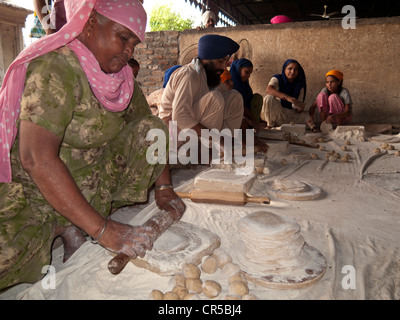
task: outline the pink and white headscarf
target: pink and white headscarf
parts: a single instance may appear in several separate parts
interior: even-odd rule
[[[67,23],[57,32],[40,39],[21,52],[8,69],[3,81],[0,93],[0,182],[11,182],[12,178],[10,158],[10,151],[17,134],[17,121],[19,117],[21,100],[23,92],[27,67],[30,61],[38,57],[65,45],[75,52],[80,62],[95,95],[106,109],[113,112],[120,112],[127,108],[133,94],[134,82],[131,68],[127,65],[119,72],[115,74],[105,74],[101,69],[99,64],[92,53],[76,38],[82,31],[93,9],[110,19],[126,27],[136,34],[142,42],[145,37],[145,30],[147,19],[146,13],[140,1],[136,0],[64,0],[67,18]]]

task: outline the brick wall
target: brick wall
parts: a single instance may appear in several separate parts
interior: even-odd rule
[[[166,70],[174,65],[178,64],[179,54],[179,42],[180,32],[174,31],[166,32],[163,31],[159,32],[147,32],[145,41],[136,47],[134,57],[139,63],[141,68],[140,69],[137,80],[141,84],[144,94],[147,95],[161,88],[164,80],[164,75]]]

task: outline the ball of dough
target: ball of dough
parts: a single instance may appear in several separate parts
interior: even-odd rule
[[[382,151],[378,148],[374,149],[374,151],[375,154],[380,154],[381,152]]]
[[[225,250],[221,248],[218,248],[214,250],[212,254],[213,257],[218,258],[218,256],[222,254],[226,254]]]
[[[242,298],[242,300],[259,300],[258,297],[252,294],[247,294],[248,295],[244,295]]]
[[[243,296],[249,293],[249,289],[247,284],[239,281],[238,281],[231,283],[229,286],[229,293],[233,295],[238,295]]]
[[[190,292],[194,292],[199,294],[203,291],[202,286],[202,281],[199,279],[186,279],[185,282],[185,286],[189,291]]]
[[[230,255],[226,253],[222,253],[224,254],[220,254],[216,259],[217,259],[217,266],[221,269],[228,263],[232,262],[232,259]]]
[[[223,266],[222,271],[228,278],[231,277],[236,274],[240,272],[241,270],[240,266],[234,263],[230,262]]]
[[[317,160],[319,159],[319,156],[317,154],[313,153],[312,152],[311,157],[312,159]]]
[[[150,295],[150,299],[155,300],[163,300],[164,298],[164,293],[159,290],[154,290],[156,289],[152,290],[151,294]]]
[[[207,256],[203,261],[201,268],[202,271],[208,274],[212,274],[215,273],[218,267],[217,264],[217,260],[216,258],[212,256]]]
[[[341,162],[345,163],[349,161],[348,157],[343,156],[341,159]]]
[[[231,276],[228,280],[229,285],[235,282],[242,282],[247,284],[247,280],[246,279],[243,275],[242,272],[238,272],[240,273],[237,273]]]
[[[387,150],[395,150],[395,147],[393,145],[389,145],[387,148]]]
[[[221,285],[217,282],[211,280],[208,280],[204,281],[202,286],[203,292],[205,296],[211,299],[216,297],[221,293],[222,289]]]
[[[164,296],[163,300],[180,300],[179,295],[174,292],[168,292],[164,294]]]
[[[181,285],[179,285],[175,286],[172,290],[172,292],[176,293],[179,297],[182,300],[185,295],[189,293],[188,289],[185,287]]]
[[[173,287],[178,285],[183,286],[185,286],[185,278],[182,273],[178,273],[170,280],[169,284]]]
[[[334,156],[330,155],[332,156],[329,156],[329,161],[334,162],[336,162],[338,159]]]
[[[192,263],[188,263],[183,266],[182,271],[183,276],[187,279],[196,279],[200,278],[201,272],[200,268],[196,265]]]
[[[200,300],[200,298],[198,294],[194,293],[188,293],[187,296],[186,294],[182,300]]]

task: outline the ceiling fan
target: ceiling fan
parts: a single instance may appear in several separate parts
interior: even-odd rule
[[[335,11],[336,12],[327,13],[327,7],[329,6],[325,5],[324,6],[324,12],[321,16],[321,14],[310,14],[310,16],[316,16],[321,17],[325,19],[329,19],[333,16],[338,14],[341,12]]]

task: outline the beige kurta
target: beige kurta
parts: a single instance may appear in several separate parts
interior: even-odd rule
[[[206,72],[196,57],[191,63],[181,67],[173,73],[164,91],[161,101],[161,106],[159,112],[159,117],[163,119],[167,124],[170,121],[176,121],[179,131],[192,128],[199,123],[210,129],[216,129],[220,131],[227,128],[233,132],[234,129],[240,129],[244,111],[243,103],[243,99],[239,92],[235,90],[221,92],[217,90],[210,90],[207,84]]]

